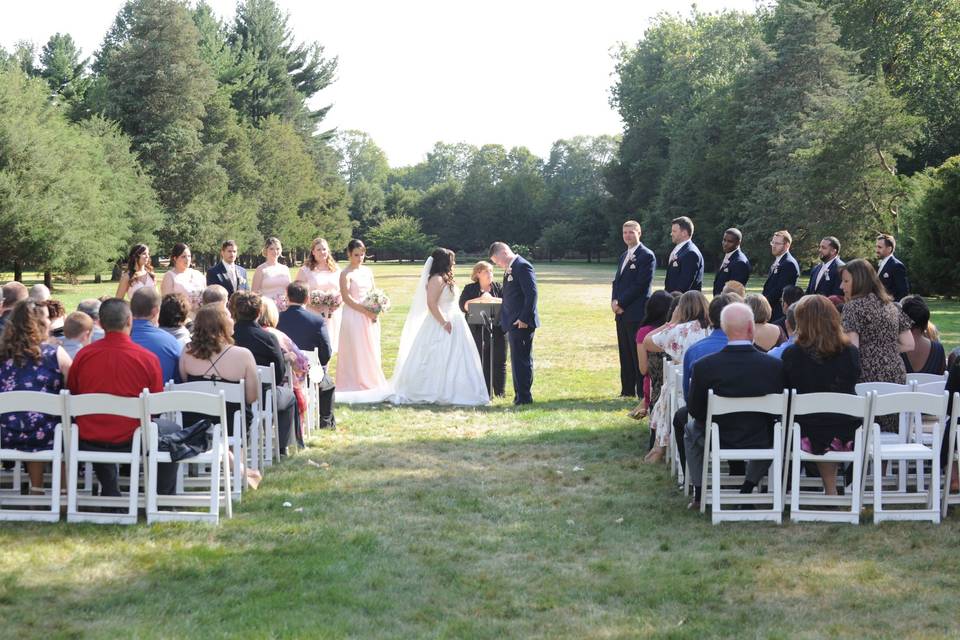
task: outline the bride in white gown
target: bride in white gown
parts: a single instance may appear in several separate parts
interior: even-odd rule
[[[482,365],[466,321],[457,304],[457,292],[453,280],[452,270],[455,263],[454,252],[442,248],[434,251],[425,264],[402,333],[394,374],[385,387],[361,391],[336,393],[336,401],[346,403],[370,403],[388,401],[397,404],[431,403],[446,405],[484,405],[489,403],[489,397],[482,371]]]

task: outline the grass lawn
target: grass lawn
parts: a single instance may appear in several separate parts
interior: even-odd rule
[[[882,526],[727,524],[717,527],[684,509],[685,499],[672,488],[666,467],[640,465],[647,438],[646,425],[625,417],[630,404],[615,398],[619,385],[615,337],[608,305],[612,265],[538,264],[542,327],[535,340],[534,405],[516,410],[506,399],[481,410],[377,407],[338,409],[339,430],[317,434],[308,449],[269,471],[260,490],[246,494],[233,519],[217,527],[177,524],[122,526],[0,524],[0,634],[4,637],[192,637],[467,638],[940,637],[960,635],[956,604],[960,583],[960,515],[940,525],[888,523]],[[374,265],[378,285],[392,294],[396,307],[383,321],[383,354],[388,376],[419,265]],[[933,315],[949,348],[960,342],[959,305],[936,301]],[[80,297],[113,292],[111,285],[83,285],[54,292],[72,306]],[[465,283],[469,269],[458,267],[458,278]]]

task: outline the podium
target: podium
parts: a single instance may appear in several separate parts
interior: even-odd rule
[[[484,302],[476,301],[471,302],[467,308],[466,320],[469,325],[477,325],[482,327],[481,336],[481,352],[488,351],[489,355],[489,375],[487,383],[489,397],[494,398],[493,382],[494,378],[494,344],[493,333],[494,327],[499,325],[502,302],[501,298],[492,298]]]

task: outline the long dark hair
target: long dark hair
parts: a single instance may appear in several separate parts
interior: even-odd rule
[[[873,293],[885,305],[893,300],[886,290],[872,265],[864,259],[855,259],[841,267],[839,271],[849,273],[852,281],[850,299],[856,299]]]
[[[439,274],[444,282],[452,289],[454,285],[454,276],[452,271],[455,260],[455,253],[450,250],[443,248],[436,248],[431,255],[433,261],[430,270],[429,277]]]
[[[666,323],[669,318],[668,313],[670,311],[674,298],[670,293],[662,290],[658,290],[653,293],[648,300],[645,309],[645,314],[640,326],[652,326],[659,327]]]
[[[132,279],[137,270],[137,264],[140,256],[149,250],[148,245],[141,243],[139,243],[132,246],[128,254],[127,263],[126,265],[128,276]],[[145,266],[145,270],[151,274],[154,272],[151,262],[149,260]]]

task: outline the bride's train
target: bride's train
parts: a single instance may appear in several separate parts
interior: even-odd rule
[[[472,406],[489,404],[489,395],[483,375],[481,361],[467,323],[457,304],[457,291],[449,286],[444,286],[438,302],[439,309],[452,325],[450,333],[428,312],[426,299],[429,276],[433,260],[431,256],[424,266],[403,330],[394,374],[385,386],[367,390],[336,393],[336,402],[346,404],[388,402],[396,404],[413,404],[424,403]]]

